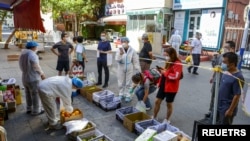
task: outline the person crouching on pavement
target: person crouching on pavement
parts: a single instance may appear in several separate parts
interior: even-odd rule
[[[56,101],[57,98],[61,98],[63,106],[65,109],[65,111],[70,113],[73,112],[72,101],[71,97],[72,95],[72,89],[78,89],[83,87],[83,82],[79,78],[73,77],[71,80],[68,75],[66,76],[56,76],[48,78],[40,82],[39,87],[38,85],[39,90],[39,94],[45,111],[48,119],[49,127],[51,129],[53,129],[57,130],[62,128],[63,127],[60,122],[60,104],[58,107],[58,103]]]
[[[118,64],[117,77],[118,79],[119,95],[121,99],[125,98],[125,102],[130,102],[131,100],[131,95],[129,92],[129,91],[132,86],[131,87],[132,81],[131,80],[133,73],[134,67],[136,71],[141,72],[140,64],[139,61],[139,57],[136,52],[129,44],[129,39],[126,37],[121,37],[122,47],[119,48],[116,53],[115,60],[116,60]]]
[[[138,99],[138,101],[143,101],[145,103],[146,109],[147,111],[152,109],[152,106],[149,98],[149,94],[153,93],[157,88],[156,86],[151,83],[150,79],[146,77],[143,73],[138,73],[134,75],[133,74],[132,79],[133,83],[139,85],[139,86],[135,88],[135,91],[134,89],[136,95]]]

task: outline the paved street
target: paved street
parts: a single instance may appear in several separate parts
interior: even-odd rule
[[[171,124],[177,127],[189,135],[192,136],[193,124],[194,120],[198,120],[203,118],[205,113],[207,112],[210,100],[210,88],[209,79],[212,73],[212,72],[206,69],[199,69],[199,74],[201,75],[196,76],[188,73],[185,66],[184,68],[184,77],[181,81],[180,90],[176,97],[174,105],[174,112],[171,119]],[[17,106],[16,112],[9,114],[9,120],[5,121],[4,127],[6,128],[8,135],[8,141],[61,141],[66,141],[65,130],[49,133],[45,131],[45,124],[47,121],[45,114],[34,117],[26,114],[24,94],[22,91],[23,97],[23,104]],[[97,107],[79,95],[74,99],[73,106],[80,109],[84,112],[84,117],[94,122],[99,130],[110,137],[115,141],[132,141],[137,137],[134,133],[130,133],[127,129],[124,128],[122,124],[115,119],[115,111],[106,112]],[[21,78],[21,73],[19,69],[17,61],[7,61],[7,54],[19,54],[21,50],[13,46],[9,49],[0,49],[0,77],[5,78],[9,78],[13,77],[17,79],[17,84],[22,87]],[[50,52],[49,48],[45,48],[45,53],[41,53],[42,60],[40,60],[41,65],[47,77],[58,75],[55,69],[57,58]],[[86,65],[85,72],[95,72],[97,77],[96,60],[96,51],[94,50],[95,46],[87,46],[87,56],[89,61]],[[110,80],[108,89],[118,94],[116,74],[116,65],[114,64],[110,69]],[[238,115],[235,119],[234,124],[250,124],[250,118],[245,116],[240,107],[239,109]],[[166,110],[165,102],[163,102],[159,115],[159,121],[163,120],[165,116]],[[250,78],[249,70],[243,70],[246,79],[249,84]],[[133,96],[133,101],[128,104],[122,103],[122,106],[133,105],[137,102],[137,98]],[[163,61],[157,60],[153,62],[152,67],[156,65],[163,65]],[[205,67],[211,67],[210,62],[202,62],[201,65]],[[153,105],[156,93],[154,93],[149,96]],[[147,113],[152,116],[153,109]]]

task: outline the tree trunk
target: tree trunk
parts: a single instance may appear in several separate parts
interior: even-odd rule
[[[2,33],[2,21],[0,21],[0,41],[2,41],[2,36],[3,38]]]
[[[8,46],[11,40],[15,34],[15,33],[17,29],[15,28],[12,32],[10,36],[8,38],[6,42],[5,41],[4,49],[8,49]]]

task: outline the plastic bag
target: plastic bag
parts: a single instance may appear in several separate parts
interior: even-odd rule
[[[112,65],[113,57],[111,53],[110,53],[108,54],[107,55],[107,66],[111,66]]]
[[[88,72],[87,75],[87,79],[90,83],[94,83],[95,85],[96,81],[96,78],[94,72]]]
[[[142,101],[138,101],[135,107],[135,108],[141,112],[147,113],[146,112],[146,106],[144,102]]]
[[[242,91],[242,109],[246,115],[250,117],[250,87],[249,89],[250,85],[246,84],[244,87],[244,91],[242,87],[242,89],[243,93]]]
[[[66,126],[67,132],[66,130],[66,135],[71,133],[75,131],[80,131],[86,127],[89,121],[86,119],[84,118],[80,120],[75,120],[69,121],[64,123],[63,126]]]

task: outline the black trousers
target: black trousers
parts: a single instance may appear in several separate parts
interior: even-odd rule
[[[98,83],[102,83],[102,67],[104,69],[105,77],[105,83],[103,84],[108,84],[109,78],[109,69],[107,65],[107,62],[97,61],[98,76]]]
[[[200,64],[200,54],[192,54],[193,64],[194,66],[191,66],[187,68],[191,71],[192,68],[194,67],[193,72],[194,73],[196,73],[198,69],[197,65],[198,67]]]

